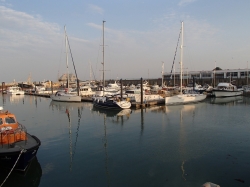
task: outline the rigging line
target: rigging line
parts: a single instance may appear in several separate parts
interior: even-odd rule
[[[62,55],[63,47],[61,47],[60,56],[59,62],[59,66],[58,70],[59,68],[58,73],[58,80],[59,78],[60,73],[61,59]],[[63,46],[63,39],[62,41],[62,45],[60,46]]]
[[[76,147],[78,136],[80,126],[80,122],[82,114],[83,108],[80,109],[80,107],[78,107],[78,124],[76,133],[76,137],[74,146],[73,150],[72,159],[74,159],[75,151],[76,151]]]
[[[181,28],[180,31],[178,39],[176,48],[174,57],[172,66],[170,74],[170,79],[172,79],[172,73],[175,60],[177,52],[179,42],[181,33]],[[169,82],[170,82],[170,81],[169,80]]]
[[[93,74],[94,78],[95,82],[96,80],[95,75],[93,69],[91,65],[91,70]]]
[[[69,123],[69,128],[68,126],[69,130],[69,146],[70,160],[70,171],[72,171],[73,156],[72,145],[72,133],[71,129],[72,127],[71,123],[70,112],[68,108],[66,106],[66,110],[65,113],[67,114]]]
[[[79,80],[77,74],[74,61],[73,58],[71,49],[70,45],[67,34],[66,35],[66,36],[68,44],[70,51],[71,57],[73,64],[75,72],[75,73],[77,80]]]

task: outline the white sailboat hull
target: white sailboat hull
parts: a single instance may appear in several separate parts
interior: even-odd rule
[[[70,94],[66,94],[62,95],[52,95],[50,96],[53,101],[57,101],[68,102],[81,102],[81,96],[74,95]]]
[[[194,103],[199,102],[205,99],[206,97],[206,95],[202,94],[183,94],[181,95],[177,95],[170,97],[165,97],[165,105],[177,105],[190,103]]]
[[[143,97],[143,102],[159,101],[163,101],[164,103],[164,97],[160,96],[162,95],[156,94],[150,94],[148,95],[144,94]],[[141,102],[141,94],[134,94],[135,103],[136,102]]]

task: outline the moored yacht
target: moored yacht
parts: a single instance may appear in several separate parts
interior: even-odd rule
[[[81,102],[81,96],[70,93],[71,89],[69,86],[69,73],[68,73],[67,74],[67,87],[65,91],[58,91],[54,94],[53,94],[50,96],[53,101],[71,102]],[[66,54],[66,58],[67,72],[68,72],[68,42],[68,38],[66,32],[66,27],[64,27],[65,35],[65,42]]]
[[[104,71],[105,73],[104,64],[105,64],[104,61],[104,37],[103,39],[103,64],[102,62],[103,68],[103,85],[100,90],[101,91],[96,91],[96,95],[95,95],[92,97],[93,101],[93,105],[96,107],[110,109],[127,109],[131,107],[131,103],[130,103],[129,99],[124,100],[123,98],[119,99],[118,97],[113,96],[109,96],[106,94],[107,90],[105,90],[105,86]],[[113,91],[118,92],[114,95],[121,93],[121,91],[116,89]],[[103,37],[104,35],[104,25],[105,21],[103,21]],[[115,86],[113,84],[111,87],[113,87]],[[119,87],[118,85],[115,87]]]
[[[93,105],[96,107],[108,109],[127,109],[131,108],[131,102],[128,100],[130,99],[122,100],[120,98],[116,97],[103,96],[101,97],[97,97],[99,98],[95,97],[93,100]]]
[[[222,82],[218,84],[216,88],[214,88],[212,92],[215,97],[227,97],[238,96],[243,94],[243,91],[238,89],[235,85],[234,85],[230,83]]]
[[[197,92],[202,93],[205,91],[205,88],[204,88],[200,85],[196,83],[189,83],[185,89],[188,90],[193,90]]]
[[[16,86],[10,86],[12,87],[8,87],[8,89],[6,91],[7,94],[16,95],[24,95],[24,91],[20,88],[22,87]]]
[[[50,98],[54,101],[70,102],[81,102],[81,96],[76,95],[71,93],[69,93],[62,91],[58,91],[54,94],[50,95]]]
[[[181,36],[182,34],[181,41],[181,47],[180,45],[181,50],[180,67],[181,71],[180,76],[180,93],[179,95],[175,95],[170,97],[165,97],[165,105],[177,105],[181,104],[194,103],[199,102],[205,99],[206,97],[207,96],[201,93],[197,92],[196,92],[193,90],[188,90],[184,92],[186,93],[182,93],[182,75],[183,67],[182,69],[183,49],[183,23],[182,21],[181,32]]]
[[[86,97],[89,96],[93,96],[96,92],[92,90],[92,88],[88,85],[84,85],[86,86],[81,86],[79,89],[79,95],[82,96]],[[77,93],[78,95],[77,88],[74,89],[69,92],[72,94],[73,94],[77,95]]]

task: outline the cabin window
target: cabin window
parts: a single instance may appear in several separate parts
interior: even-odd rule
[[[11,124],[16,123],[14,118],[12,117],[7,117],[6,116],[5,121],[7,124]]]
[[[2,118],[0,118],[0,125],[4,124],[3,123]]]

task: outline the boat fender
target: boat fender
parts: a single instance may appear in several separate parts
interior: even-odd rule
[[[8,126],[7,125],[6,130],[12,130],[12,127]]]
[[[7,129],[4,127],[2,127],[1,129],[0,127],[0,131],[3,132]]]

